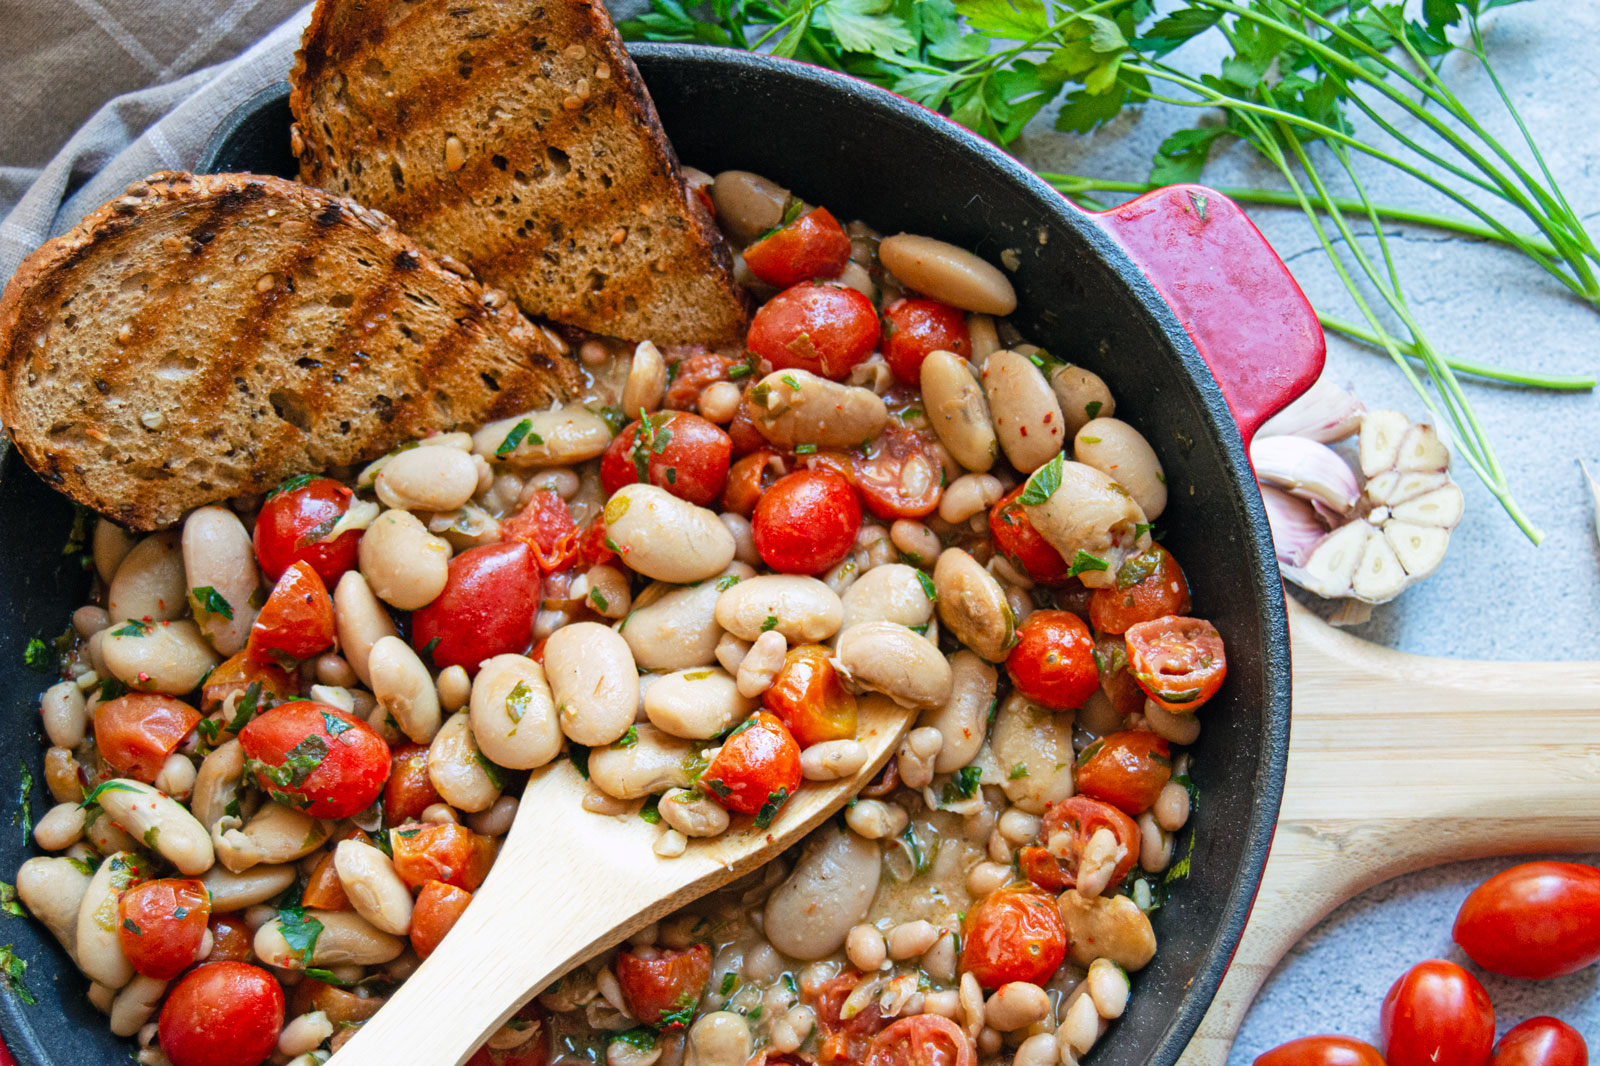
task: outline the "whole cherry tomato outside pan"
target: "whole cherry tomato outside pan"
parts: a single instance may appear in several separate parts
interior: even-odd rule
[[[254,718],[240,732],[239,739],[247,759],[246,767],[259,788],[286,805],[317,818],[347,818],[364,810],[381,795],[390,767],[390,751],[384,740],[365,722],[336,707],[307,699],[275,706]]]
[[[186,703],[169,696],[141,693],[131,693],[97,705],[93,713],[94,739],[102,758],[118,773],[153,785],[165,762],[201,720],[200,713]]]
[[[1485,881],[1470,894],[1459,911],[1452,931],[1453,938],[1474,962],[1495,973],[1526,979],[1549,979],[1573,973],[1600,959],[1600,870],[1580,864],[1542,861],[1517,865]]]
[[[1477,979],[1459,966],[1444,960],[1427,960],[1411,968],[1394,983],[1384,999],[1379,1022],[1386,1066],[1488,1066],[1494,1043],[1495,1015],[1489,996]]]
[[[797,791],[801,783],[800,748],[786,726],[770,712],[759,711],[731,733],[702,775],[701,783],[710,795],[725,808],[736,813],[755,815],[758,829],[768,826],[781,808]]]
[[[745,249],[743,256],[746,265],[755,276],[769,285],[782,288],[813,279],[838,277],[850,257],[851,241],[836,219],[826,208],[818,207],[757,241]]]
[[[1134,624],[1125,633],[1130,673],[1149,697],[1165,709],[1175,713],[1192,712],[1210,700],[1220,687],[1226,675],[1225,649],[1219,633],[1211,623],[1202,619],[1170,616]]]
[[[1587,1045],[1581,1034],[1565,1023],[1552,1017],[1544,1016],[1528,1019],[1507,1032],[1496,1048],[1492,1066],[1588,1066],[1589,1059]]]
[[[601,462],[601,485],[607,497],[626,485],[645,481],[695,505],[708,506],[721,495],[729,476],[732,440],[722,429],[698,415],[682,411],[662,411],[631,423],[609,445]]]
[[[833,284],[802,282],[782,291],[767,302],[754,315],[747,336],[748,349],[769,362],[775,370],[800,368],[835,380],[842,379],[856,365],[865,360],[877,346],[881,328],[872,302],[857,290]]]
[[[325,583],[307,561],[297,561],[290,566],[278,580],[252,626],[247,643],[248,654],[257,660],[282,665],[285,660],[301,661],[312,657],[332,646],[336,634],[333,604]]]
[[[331,478],[303,475],[286,480],[269,494],[259,513],[254,527],[253,542],[258,562],[268,580],[277,581],[292,564],[303,561],[309,564],[327,585],[336,584],[339,577],[356,566],[361,530],[348,530],[330,541],[324,539],[348,510],[355,498],[350,488]]]
[[[992,990],[1015,980],[1043,985],[1060,966],[1065,957],[1067,934],[1055,897],[1029,884],[1007,886],[991,892],[968,909],[962,928],[960,970],[972,973],[983,988]]]
[[[705,944],[696,944],[684,950],[658,949],[654,957],[647,958],[627,950],[619,952],[615,962],[617,980],[630,1012],[644,1024],[660,1028],[677,1030],[685,1028],[693,1017],[711,975],[711,951]]]
[[[164,878],[136,884],[122,894],[117,907],[118,938],[124,954],[137,972],[145,976],[165,980],[172,980],[195,962],[210,918],[210,894],[202,881],[177,878]]]
[[[1016,690],[1032,701],[1054,709],[1078,709],[1100,685],[1099,671],[1094,658],[1094,642],[1086,623],[1068,611],[1040,610],[1030,614],[1016,630],[1016,643],[1007,655],[1006,668]]]
[[[1017,487],[995,504],[989,514],[989,529],[996,550],[1028,577],[1037,583],[1051,586],[1068,582],[1069,565],[1055,548],[1046,542],[1033,526],[1018,499],[1026,487],[1025,483]]]
[[[1323,1035],[1297,1039],[1270,1050],[1255,1059],[1252,1066],[1387,1066],[1382,1055],[1369,1044],[1347,1037],[1331,1035]]]
[[[1134,625],[1168,616],[1184,616],[1192,607],[1187,581],[1175,559],[1160,544],[1153,544],[1149,550],[1125,562],[1119,570],[1117,584],[1113,587],[1094,590],[1089,603],[1089,618],[1095,629],[1101,633],[1122,634]]]
[[[257,1066],[272,1053],[282,1030],[285,1006],[283,993],[277,979],[262,968],[244,963],[224,961],[204,964],[189,972],[170,989],[159,1015],[158,1030],[161,1050],[174,1066]]]
[[[933,1014],[924,1014],[896,1020],[874,1037],[864,1066],[972,1066],[974,1057],[971,1045],[962,1029],[949,1019]]]
[[[844,477],[830,470],[799,470],[780,479],[761,497],[752,515],[752,535],[757,552],[768,566],[781,573],[814,574],[826,571],[844,559],[854,545],[862,520],[860,502],[854,489]]]
[[[1131,816],[1136,816],[1152,806],[1171,777],[1172,764],[1169,743],[1151,731],[1128,730],[1109,735],[1093,742],[1080,754],[1075,765],[1077,789],[1080,794],[1108,802]]]
[[[925,298],[900,298],[885,308],[882,317],[882,348],[886,361],[897,379],[912,386],[919,386],[921,365],[929,353],[938,350],[948,351],[965,358],[971,358],[970,336],[963,311],[939,301]]]
[[[434,601],[412,614],[412,644],[422,657],[441,670],[457,664],[474,676],[481,661],[502,653],[525,653],[531,644],[532,622],[540,604],[541,577],[533,552],[522,542],[505,542],[472,548],[449,560],[446,587]]]

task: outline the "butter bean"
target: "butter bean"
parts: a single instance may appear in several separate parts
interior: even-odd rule
[[[1005,659],[1013,640],[1015,621],[1001,585],[970,554],[958,548],[948,548],[941,554],[935,567],[933,579],[938,595],[937,606],[940,620],[956,638],[986,660],[999,663]]]
[[[803,750],[800,758],[803,777],[807,780],[822,781],[837,780],[853,776],[866,765],[868,753],[866,747],[857,740],[835,740],[813,744]]]
[[[318,849],[328,837],[330,824],[275,802],[267,802],[243,825],[239,817],[224,815],[211,829],[211,839],[218,860],[230,871],[241,873],[260,864],[276,865],[293,862]]]
[[[927,237],[902,233],[883,239],[879,244],[879,257],[885,268],[907,287],[963,310],[995,315],[1010,315],[1017,307],[1014,287],[1000,270],[971,253],[952,244]]]
[[[757,701],[740,693],[734,678],[718,667],[704,667],[665,675],[645,689],[643,705],[650,722],[671,735],[693,739],[709,739],[725,732],[744,719],[758,706]]]
[[[354,911],[312,911],[309,916],[315,917],[323,926],[307,959],[289,945],[282,932],[280,919],[272,918],[256,931],[252,947],[257,957],[267,965],[292,970],[301,970],[309,966],[324,968],[340,965],[376,965],[388,962],[399,956],[406,946],[406,941],[376,928]]]
[[[430,781],[441,797],[455,808],[469,812],[485,810],[499,797],[501,790],[480,760],[481,754],[473,737],[469,715],[465,712],[457,712],[442,726],[429,747],[427,769]]]
[[[436,512],[453,511],[469,502],[478,489],[479,471],[470,454],[452,447],[416,447],[396,454],[376,475],[374,488],[379,501],[386,507],[399,510]]]
[[[636,718],[639,705],[639,679],[631,651],[623,638],[607,627],[591,622],[580,622],[563,627],[551,635],[545,645],[545,672],[563,732],[574,742],[591,746],[608,744],[620,738]]]
[[[355,910],[374,927],[384,932],[400,936],[407,935],[412,921],[413,903],[409,889],[396,872],[392,860],[377,848],[356,839],[339,841],[334,851],[334,868],[341,885]]]
[[[433,601],[446,586],[451,550],[447,542],[429,532],[420,520],[408,511],[391,509],[380,514],[365,531],[358,548],[360,572],[378,598],[401,610],[416,610]]]
[[[492,762],[513,769],[532,769],[550,762],[560,751],[562,735],[553,697],[542,665],[527,657],[514,654],[501,654],[485,662],[473,683],[470,712],[473,734],[479,747]]]
[[[132,1037],[151,1019],[168,985],[167,981],[142,975],[135,975],[118,993],[113,1001],[110,1013],[110,1028],[114,1035],[121,1037]]]
[[[16,873],[15,884],[18,897],[32,915],[46,926],[70,957],[77,961],[77,929],[80,907],[90,885],[91,875],[70,858],[50,857],[34,857],[25,861]]]
[[[922,364],[920,378],[925,413],[939,439],[962,466],[969,470],[983,472],[989,470],[998,456],[999,449],[985,394],[966,359],[947,351],[936,351],[929,354]]]
[[[771,686],[776,675],[783,665],[788,648],[783,635],[775,630],[770,630],[759,635],[742,661],[737,672],[737,684],[739,695],[753,700],[759,697]]]
[[[924,566],[934,562],[942,549],[939,538],[922,523],[907,519],[898,519],[892,525],[890,531],[891,539],[895,547],[907,557],[909,562],[916,566]]]
[[[679,788],[666,790],[657,806],[662,818],[670,827],[691,838],[705,838],[718,835],[726,830],[731,822],[727,811],[712,799],[699,793]]]
[[[622,570],[610,565],[597,565],[589,568],[572,582],[569,593],[571,599],[583,601],[589,609],[608,619],[619,619],[627,615],[631,607],[631,593],[629,580]]]
[[[61,681],[48,688],[41,699],[40,711],[44,730],[52,745],[65,748],[73,748],[83,740],[86,732],[88,716],[83,691],[73,681]]]
[[[160,854],[186,876],[198,876],[210,868],[214,860],[212,842],[206,830],[188,810],[171,798],[142,782],[118,777],[102,787],[97,798],[107,817]]]
[[[1108,417],[1114,414],[1115,402],[1109,389],[1099,376],[1083,367],[1069,364],[1053,368],[1049,376],[1049,381],[1062,410],[1067,432],[1075,435],[1084,424],[1097,417]]]
[[[869,388],[841,384],[803,370],[791,369],[770,373],[747,392],[755,427],[768,441],[786,448],[810,443],[820,447],[853,447],[877,436],[887,423],[888,413],[884,401]]]
[[[844,608],[839,597],[817,578],[794,575],[764,575],[741,581],[722,593],[716,604],[716,620],[728,631],[741,639],[755,641],[764,631],[777,631],[791,644],[814,643],[827,639],[839,630]]]
[[[1074,560],[1080,550],[1106,564],[1105,570],[1086,569],[1078,575],[1083,584],[1091,588],[1113,587],[1121,563],[1130,555],[1146,550],[1150,543],[1148,529],[1140,533],[1139,526],[1147,524],[1147,517],[1129,492],[1100,470],[1074,461],[1062,461],[1060,483],[1043,503],[1023,509],[1040,536],[1068,560]]]
[[[604,517],[609,537],[617,545],[622,563],[637,572],[657,580],[681,583],[701,581],[722,573],[733,560],[736,546],[732,534],[713,511],[688,503],[653,485],[633,484],[620,488],[605,505]]]
[[[119,567],[138,540],[135,536],[104,517],[95,519],[92,535],[91,552],[96,570],[101,580],[109,586],[113,580]]]
[[[1154,521],[1165,509],[1168,493],[1163,470],[1159,458],[1144,437],[1130,425],[1115,418],[1101,417],[1092,420],[1079,429],[1074,439],[1074,456],[1076,460],[1101,471],[1128,490],[1149,520]]]
[[[245,871],[234,872],[219,864],[212,867],[201,879],[210,894],[213,911],[219,913],[242,910],[263,903],[278,896],[296,880],[296,868],[291,864],[258,864]]]
[[[635,418],[641,409],[648,413],[654,413],[660,406],[667,383],[667,368],[661,353],[655,344],[647,340],[639,343],[635,348],[621,397],[622,409],[630,419]]]
[[[33,836],[35,843],[47,851],[63,851],[83,838],[85,824],[85,811],[80,804],[63,803],[53,807],[34,825]]]
[[[351,668],[364,684],[370,685],[369,657],[372,649],[383,637],[397,635],[392,621],[379,603],[365,577],[353,569],[341,577],[333,593],[336,629],[340,647]]]
[[[1001,350],[992,354],[985,364],[982,377],[1000,446],[1014,467],[1024,473],[1030,473],[1060,453],[1066,440],[1064,421],[1059,403],[1040,370],[1027,358],[1013,351]]]
[[[251,602],[261,583],[251,538],[234,511],[218,506],[208,506],[195,509],[184,522],[181,541],[185,578],[197,622],[220,656],[231,656],[243,650],[259,608]],[[210,588],[217,599],[208,596],[203,603],[193,589]],[[216,612],[208,609],[208,603],[219,608]]]
[[[1149,919],[1128,896],[1103,896],[1087,899],[1071,889],[1059,897],[1058,904],[1068,932],[1069,956],[1078,966],[1088,967],[1098,958],[1103,957],[1131,972],[1139,971],[1153,958],[1157,945]]]
[[[573,465],[600,456],[611,442],[613,434],[604,420],[577,402],[543,411],[536,411],[489,423],[477,430],[473,437],[473,450],[491,463],[499,461],[518,469]],[[524,422],[528,423],[521,436],[508,450],[500,451]]]
[[[442,715],[435,683],[418,655],[399,636],[384,636],[374,644],[367,660],[372,692],[379,706],[394,719],[403,733],[415,743],[429,744],[440,729]],[[455,449],[429,449],[442,452]]]
[[[101,648],[109,672],[133,690],[179,696],[193,691],[220,661],[193,621],[185,620],[150,623],[128,621],[106,632]]]
[[[935,728],[944,739],[933,764],[934,772],[951,773],[971,763],[981,748],[987,732],[987,714],[995,696],[998,680],[997,671],[973,652],[964,649],[949,657],[952,682],[950,694],[941,705],[923,711],[918,720],[918,726]]]
[[[688,740],[671,736],[649,722],[636,724],[636,742],[626,748],[613,744],[591,749],[589,764],[590,782],[607,795],[622,800],[636,799],[672,788],[687,788],[691,785],[690,770],[699,746]]]
[[[158,622],[182,617],[187,610],[187,588],[179,533],[174,530],[148,536],[139,541],[126,553],[110,582],[107,606],[112,624],[134,619]]]
[[[910,627],[927,625],[934,616],[934,603],[929,591],[933,581],[913,567],[898,563],[890,563],[872,568],[850,586],[843,595],[841,628],[872,621],[887,621]]]
[[[823,958],[842,947],[851,928],[865,920],[877,891],[881,875],[881,856],[878,844],[828,823],[811,833],[791,874],[770,893],[764,909],[764,928],[771,945],[789,956],[807,961]]]
[[[1005,490],[998,479],[986,474],[968,474],[960,477],[949,484],[940,498],[939,515],[945,521],[953,525],[957,525],[988,509],[1002,498]]]
[[[645,589],[636,600],[632,610],[618,629],[639,668],[656,671],[671,671],[707,665],[717,659],[716,650],[724,632],[715,617],[716,605],[725,588],[755,576],[755,570],[736,561],[716,577],[686,587],[659,582]]]
[[[1040,986],[1027,982],[1016,981],[1003,984],[989,998],[985,1005],[984,1016],[986,1025],[1002,1032],[1013,1032],[1042,1021],[1049,1015],[1051,1008],[1049,997]]]
[[[1043,814],[1049,804],[1071,797],[1074,790],[1072,767],[1076,757],[1072,744],[1073,713],[1053,711],[1039,706],[1014,693],[1001,704],[991,731],[990,747],[1005,777],[1000,783],[1010,801],[1029,814]]]
[[[123,891],[144,878],[145,872],[136,857],[130,853],[120,851],[109,855],[90,878],[80,904],[77,917],[75,958],[81,970],[92,980],[112,989],[120,989],[132,979],[135,971],[121,948],[119,932],[118,901]]]
[[[197,820],[210,832],[225,815],[227,807],[239,799],[244,767],[243,747],[236,738],[224,743],[206,755],[199,769],[192,794],[191,809]]]
[[[855,625],[841,632],[836,643],[836,656],[857,685],[886,695],[901,705],[910,708],[938,707],[950,696],[951,676],[949,664],[935,646],[923,637],[904,626],[891,622],[868,622]]]

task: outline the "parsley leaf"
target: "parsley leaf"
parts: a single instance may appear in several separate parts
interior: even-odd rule
[[[1106,560],[1079,549],[1075,554],[1067,573],[1067,577],[1075,577],[1085,572],[1092,571],[1104,571],[1109,568],[1109,564]]]
[[[1061,485],[1064,459],[1062,453],[1057,453],[1053,458],[1033,472],[1029,477],[1022,492],[1017,501],[1024,506],[1038,506],[1044,504]]]
[[[52,673],[55,669],[55,658],[49,645],[40,638],[30,638],[27,642],[23,657],[24,663],[29,669],[41,673]]]
[[[290,949],[305,963],[309,963],[313,957],[316,944],[324,928],[320,921],[307,915],[302,907],[297,903],[291,906],[280,908],[278,912],[279,932]]]
[[[227,599],[222,596],[214,587],[208,585],[192,588],[191,592],[199,609],[210,614],[217,615],[229,620],[234,619],[234,609]]]
[[[782,787],[769,793],[765,801],[756,813],[754,823],[757,828],[764,829],[769,827],[783,805],[790,796],[787,787]]]
[[[525,438],[535,445],[544,443],[542,438],[537,434],[532,433],[532,419],[525,418],[517,422],[495,450],[495,457],[502,457],[511,453],[522,443]]]

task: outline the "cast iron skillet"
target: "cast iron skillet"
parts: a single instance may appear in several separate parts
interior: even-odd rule
[[[1161,951],[1137,978],[1129,1011],[1092,1055],[1098,1066],[1174,1063],[1210,1003],[1250,911],[1278,811],[1289,731],[1289,652],[1281,586],[1264,515],[1230,401],[1248,432],[1314,377],[1321,363],[1320,333],[1293,315],[1306,306],[1281,265],[1233,205],[1206,189],[1155,195],[1111,217],[1090,217],[1073,208],[1003,152],[919,106],[851,79],[794,63],[700,47],[640,46],[632,50],[681,159],[709,172],[736,167],[768,175],[843,218],[863,218],[887,234],[903,230],[935,235],[996,260],[1014,256],[1019,325],[1027,338],[1104,376],[1117,399],[1117,415],[1142,428],[1163,458],[1172,501],[1157,530],[1186,568],[1198,613],[1213,620],[1228,641],[1229,675],[1221,694],[1206,707],[1192,775],[1199,791],[1188,876],[1171,884],[1171,899],[1153,918]],[[33,774],[32,816],[47,810],[36,699],[49,680],[21,666],[26,639],[60,632],[90,584],[79,557],[64,552],[73,510],[11,455],[0,456],[0,539],[0,703],[11,711],[2,729],[10,758],[0,761],[0,790],[17,797],[20,771]],[[40,924],[0,917],[1,934],[29,964],[27,983],[40,1002],[25,1008],[14,995],[0,996],[0,1028],[23,1066],[76,1066],[127,1061],[129,1050],[85,999],[85,981]],[[288,147],[286,87],[279,85],[248,102],[218,130],[197,169],[295,174]],[[0,827],[0,877],[35,852],[20,825]],[[1224,373],[1220,389],[1190,335]]]

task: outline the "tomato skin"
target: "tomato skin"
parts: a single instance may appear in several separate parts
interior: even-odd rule
[[[1056,972],[1066,955],[1067,933],[1054,896],[1029,884],[1003,886],[969,908],[964,921],[960,965],[962,972],[971,972],[985,989],[992,990],[1011,981],[1024,981],[1042,985]]]
[[[549,573],[567,566],[578,553],[581,535],[567,504],[556,492],[547,489],[533,492],[522,510],[499,523],[503,541],[519,541],[529,546],[542,573]]]
[[[1148,730],[1128,730],[1109,735],[1091,744],[1079,757],[1076,767],[1077,789],[1080,794],[1108,802],[1134,817],[1149,809],[1171,777],[1171,756],[1169,742]]]
[[[210,894],[203,883],[195,879],[164,878],[140,883],[126,890],[118,902],[118,938],[123,951],[137,973],[162,980],[174,979],[195,961],[210,918]]]
[[[384,790],[384,825],[393,826],[420,819],[422,812],[431,805],[442,801],[427,772],[427,747],[410,742],[392,750],[390,771]]]
[[[829,650],[819,645],[799,645],[789,650],[771,685],[762,696],[763,706],[786,725],[802,749],[827,741],[853,739],[856,733],[857,701],[845,686],[830,658]]]
[[[1512,1028],[1502,1038],[1494,1053],[1493,1066],[1588,1066],[1589,1059],[1586,1041],[1574,1028],[1553,1017],[1543,1016],[1529,1019]]]
[[[942,466],[937,442],[929,432],[908,427],[893,416],[884,431],[866,447],[865,453],[851,453],[842,471],[861,494],[864,505],[874,515],[887,521],[903,518],[922,518],[937,508],[941,493]],[[812,466],[827,463],[832,457],[819,454]],[[916,476],[915,468],[921,466],[921,476]]]
[[[629,1010],[644,1024],[670,1030],[683,1029],[687,1023],[682,1014],[686,1009],[691,1020],[702,996],[711,971],[711,952],[705,944],[695,944],[681,951],[663,950],[654,958],[644,958],[630,951],[619,951],[615,964],[616,976]]]
[[[1069,565],[1056,549],[1043,539],[1031,522],[1018,499],[1027,487],[1020,485],[998,501],[990,511],[989,528],[996,550],[1028,577],[1037,583],[1052,586],[1068,582]]]
[[[252,627],[247,642],[247,651],[252,657],[265,662],[280,662],[283,657],[293,660],[306,660],[329,648],[334,643],[335,629],[333,603],[323,580],[307,561],[298,561],[289,566],[278,580]]]
[[[373,803],[382,792],[390,768],[390,752],[386,743],[369,725],[337,707],[303,699],[274,707],[252,719],[238,736],[248,760],[246,770],[253,774],[259,787],[275,797],[287,797],[289,805],[317,818],[346,818],[358,813]],[[291,752],[304,743],[324,751],[309,773],[286,762]],[[314,736],[321,744],[310,743]]]
[[[967,359],[971,352],[970,336],[963,311],[942,302],[926,298],[900,298],[883,310],[883,348],[885,358],[896,378],[906,384],[919,388],[921,366],[927,355],[936,350],[948,351]]]
[[[434,880],[471,892],[476,891],[486,876],[498,850],[492,838],[478,834],[463,826],[448,823],[406,825],[390,831],[390,841],[395,871],[409,887],[416,889]]]
[[[1045,890],[1057,893],[1075,885],[1082,854],[1089,840],[1097,830],[1104,828],[1113,832],[1126,853],[1115,868],[1109,883],[1114,886],[1123,880],[1137,860],[1140,844],[1139,826],[1127,814],[1110,804],[1084,796],[1073,796],[1050,806],[1043,818],[1039,834],[1040,846],[1024,847],[1018,855],[1019,869],[1027,879]],[[1071,842],[1064,857],[1055,856],[1045,847],[1053,837],[1062,832],[1070,834]]]
[[[1116,586],[1094,590],[1089,603],[1089,618],[1095,629],[1101,633],[1122,634],[1134,625],[1168,616],[1185,614],[1192,608],[1188,584],[1176,560],[1160,544],[1153,544],[1148,551],[1125,562],[1119,572]]]
[[[1380,1033],[1387,1066],[1435,1066],[1444,1062],[1456,1066],[1487,1066],[1494,1043],[1495,1024],[1494,1011],[1487,992],[1471,973],[1445,960],[1427,960],[1411,968],[1394,983],[1384,999],[1380,1016]]]
[[[415,901],[409,937],[419,957],[426,958],[438,945],[464,912],[473,897],[470,891],[436,880],[429,880],[424,884]]]
[[[247,962],[252,954],[253,931],[238,913],[212,914],[209,924],[213,937],[213,946],[210,955],[203,961],[208,962],[226,961]]]
[[[964,1031],[951,1020],[938,1015],[926,1014],[897,1019],[874,1037],[864,1066],[972,1066],[975,1060],[973,1048]]]
[[[706,507],[719,497],[728,479],[733,442],[726,432],[701,416],[683,411],[662,411],[647,417],[648,426],[640,421],[631,422],[608,446],[601,463],[602,488],[608,497],[623,486],[640,482],[638,466],[643,461],[649,482],[690,503]]]
[[[544,1009],[535,999],[526,1005],[513,1017],[535,1028],[535,1034],[517,1047],[503,1050],[481,1047],[466,1061],[465,1066],[547,1066],[551,1058],[551,1029]]]
[[[711,797],[728,810],[744,814],[762,814],[765,808],[769,819],[798,790],[801,780],[799,745],[781,720],[767,711],[758,711],[728,737],[701,777],[701,783]]]
[[[149,784],[154,782],[166,760],[200,721],[200,713],[187,704],[170,696],[141,693],[131,693],[98,705],[94,710],[93,721],[95,743],[105,761],[121,774]]]
[[[782,457],[776,451],[762,449],[743,456],[731,466],[723,494],[722,509],[749,518],[753,513],[763,494],[780,478],[786,474],[787,469]]]
[[[782,288],[812,279],[837,277],[849,259],[852,243],[833,215],[825,207],[818,207],[746,248],[743,257],[752,274],[769,285]]]
[[[326,585],[334,585],[342,574],[356,567],[361,530],[348,530],[332,541],[317,542],[348,510],[354,499],[353,490],[338,481],[330,478],[313,478],[288,491],[274,490],[263,503],[254,527],[253,542],[258,562],[267,578],[275,583],[292,564],[304,561],[312,567]],[[303,479],[292,478],[284,484],[290,484]]]
[[[304,907],[322,911],[334,911],[350,909],[351,905],[334,865],[332,850],[328,850],[319,860],[309,876],[300,901]]]
[[[1529,862],[1507,869],[1479,885],[1465,900],[1453,925],[1452,936],[1472,960],[1490,971],[1512,977],[1541,980],[1573,974],[1600,959],[1600,870],[1579,864],[1560,862]]]
[[[1363,1042],[1342,1036],[1324,1035],[1301,1038],[1273,1048],[1254,1060],[1253,1066],[1387,1066],[1383,1058],[1376,1049]]]
[[[664,394],[663,406],[672,409],[687,410],[695,406],[702,391],[713,382],[730,380],[729,374],[733,367],[739,365],[739,360],[719,352],[701,351],[684,357],[672,365],[677,369],[670,374],[671,379]],[[624,412],[625,418],[630,412]]]
[[[838,381],[869,356],[879,342],[880,325],[871,301],[855,289],[833,284],[818,284],[808,281],[791,286],[770,299],[754,315],[747,336],[747,347],[759,357],[767,360],[775,370],[800,368]]]
[[[170,989],[159,1015],[158,1030],[161,1049],[174,1066],[257,1066],[272,1053],[282,1030],[285,1006],[283,992],[276,979],[264,969],[246,963],[225,961],[203,964],[183,977]]]
[[[459,664],[474,677],[481,661],[502,653],[524,653],[532,643],[532,623],[539,607],[542,582],[533,552],[521,542],[477,546],[450,560],[446,587],[434,601],[412,614],[412,645],[440,670]]]
[[[270,695],[280,700],[298,695],[298,683],[287,671],[275,664],[252,658],[247,651],[242,651],[225,660],[210,672],[202,686],[201,710],[208,715],[218,710],[229,695],[237,692],[243,694],[252,683],[260,683],[262,696]],[[232,737],[225,730],[221,736]]]
[[[759,500],[752,517],[752,534],[757,552],[768,566],[781,573],[816,574],[828,570],[846,557],[852,548],[862,520],[860,501],[847,479],[833,472],[822,470],[799,470],[778,480]]]
[[[1107,634],[1099,634],[1095,643],[1095,655],[1100,674],[1101,688],[1116,710],[1125,717],[1143,712],[1147,696],[1128,669],[1127,645],[1123,637]]]
[[[1016,643],[1007,655],[1006,668],[1016,690],[1032,701],[1054,709],[1079,708],[1100,685],[1099,672],[1093,655],[1094,641],[1086,624],[1072,612],[1041,609],[1030,614],[1016,630]]]
[[[839,1066],[863,1063],[870,1050],[872,1038],[889,1024],[890,1019],[883,1018],[877,998],[872,996],[861,1010],[848,1019],[841,1018],[845,1001],[864,976],[859,971],[847,970],[837,976],[813,986],[809,983],[802,986],[802,998],[815,1009],[817,1017],[818,1049],[817,1062]]]
[[[1226,654],[1220,634],[1210,622],[1200,619],[1177,616],[1169,616],[1134,624],[1124,634],[1129,658],[1129,672],[1149,697],[1165,709],[1175,713],[1193,712],[1212,698],[1220,687],[1226,675]]]

